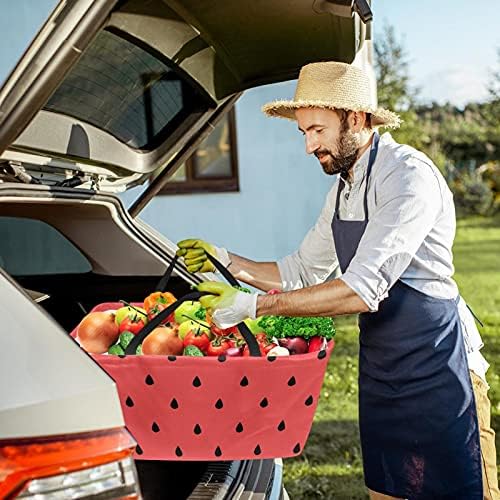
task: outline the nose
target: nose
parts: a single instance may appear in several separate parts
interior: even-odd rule
[[[315,152],[315,151],[319,149],[319,144],[315,137],[311,134],[306,133],[305,138],[305,144],[306,152],[307,154],[311,154]]]

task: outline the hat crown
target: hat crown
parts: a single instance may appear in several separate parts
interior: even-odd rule
[[[294,100],[277,100],[263,106],[262,110],[266,115],[296,120],[295,110],[303,108],[340,109],[351,111],[362,111],[371,114],[371,126],[399,127],[401,120],[397,114],[387,109],[377,106],[376,95],[372,90],[370,76],[358,67],[344,63],[336,62],[320,62],[306,65],[301,69],[298,80]]]
[[[334,107],[340,109],[354,110],[362,108],[370,109],[374,107],[369,79],[367,74],[359,68],[345,63],[333,62],[322,62],[305,65],[301,70],[298,79],[294,101],[316,101],[329,102]]]

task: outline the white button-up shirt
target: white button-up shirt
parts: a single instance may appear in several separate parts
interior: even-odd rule
[[[452,248],[456,226],[453,197],[442,175],[429,158],[413,148],[396,143],[386,132],[380,137],[378,153],[366,186],[366,176],[369,154],[369,148],[354,165],[352,177],[348,182],[340,177],[330,191],[318,220],[308,233],[296,252],[278,261],[283,290],[295,289],[320,283],[332,277],[339,277],[360,296],[372,312],[377,311],[380,302],[387,297],[391,287],[400,279],[409,286],[427,295],[438,298],[453,299],[458,296],[458,287],[453,279]],[[335,210],[339,182],[345,183],[339,202],[339,218],[350,220],[364,220],[364,195],[367,188],[368,223],[356,253],[345,272],[341,276],[331,226]],[[466,340],[467,351],[473,353],[483,346],[475,325],[465,328],[464,307],[460,308],[464,335],[472,337]],[[483,377],[487,364],[473,370]]]

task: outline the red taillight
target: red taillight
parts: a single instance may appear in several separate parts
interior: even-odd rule
[[[120,428],[88,433],[43,438],[23,439],[0,441],[0,499],[12,496],[19,492],[28,481],[72,472],[119,460],[132,455],[136,443],[125,429]]]

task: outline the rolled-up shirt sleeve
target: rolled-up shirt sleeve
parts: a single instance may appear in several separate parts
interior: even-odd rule
[[[356,253],[345,272],[340,278],[363,300],[372,312],[377,311],[381,301],[388,296],[388,292],[409,265],[441,213],[443,205],[442,193],[435,173],[430,165],[416,158],[408,160],[404,169],[399,168],[392,171],[375,186],[376,208],[369,216],[367,227],[361,239]]]
[[[293,290],[321,283],[338,271],[338,263],[333,240],[331,224],[335,207],[336,186],[337,182],[328,195],[320,216],[314,227],[308,232],[297,251],[283,258],[277,262],[282,282],[283,291]]]

